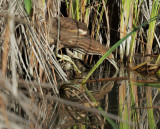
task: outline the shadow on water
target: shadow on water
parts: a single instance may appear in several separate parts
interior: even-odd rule
[[[127,124],[132,121],[138,128],[145,129],[152,125],[154,127],[158,127],[159,123],[159,103],[160,105],[159,96],[159,88],[147,86],[152,82],[157,82],[153,84],[160,84],[154,73],[151,77],[151,74],[147,75],[146,72],[142,72],[142,69],[145,69],[146,65],[142,67],[137,70],[133,70],[134,66],[136,66],[142,62],[145,62],[142,59],[135,62],[135,64],[119,63],[119,70],[117,74],[116,71],[113,67],[109,62],[105,61],[98,67],[94,73],[89,79],[86,84],[87,88],[96,100],[96,102],[92,102],[89,96],[81,86],[80,79],[71,80],[70,83],[63,83],[59,89],[59,97],[66,101],[61,102],[58,100],[60,102],[55,101],[54,94],[52,91],[52,85],[42,85],[43,97],[34,92],[30,96],[25,85],[31,85],[24,82],[19,82],[19,89],[23,92],[25,92],[27,97],[32,96],[37,104],[47,105],[46,109],[46,114],[47,116],[43,124],[43,128],[68,128],[73,127],[80,128],[85,127],[90,129],[94,128],[99,129],[113,128],[104,118],[104,117],[93,110],[94,109],[98,109],[98,106],[101,106],[106,113],[110,113],[117,116],[113,121],[117,124],[118,128],[123,129],[134,128],[133,125]],[[38,91],[40,91],[39,87],[40,83],[34,84],[37,88]],[[92,109],[92,111],[87,111],[88,107]],[[126,122],[122,121],[122,119],[128,121]],[[119,117],[121,120],[117,120]],[[47,98],[46,100],[43,98]],[[130,68],[127,67],[130,66]]]
[[[99,105],[107,112],[115,115],[124,120],[126,120],[129,122],[134,122],[134,123],[137,128],[141,128],[144,129],[149,128],[150,124],[152,124],[154,128],[155,127],[160,124],[159,119],[159,106],[158,106],[160,102],[158,98],[160,97],[159,93],[158,88],[146,86],[139,85],[138,83],[141,81],[148,83],[147,82],[151,82],[158,81],[158,79],[152,75],[150,79],[148,75],[141,72],[134,70],[129,70],[128,66],[132,67],[137,65],[133,64],[129,64],[125,63],[126,64],[119,63],[119,69],[120,67],[119,73],[115,73],[115,71],[109,63],[104,62],[94,73],[90,78],[87,83],[87,87],[97,101],[97,103],[92,105],[92,107],[97,108],[97,105]],[[86,127],[93,128],[112,128],[112,126],[100,116],[91,113],[87,113],[83,114],[81,110],[79,111],[81,112],[77,112],[83,120],[81,119],[77,120],[73,115],[76,124],[77,123],[87,125]],[[132,128],[133,125],[128,125],[130,124],[120,121],[113,120],[117,123],[118,127],[123,129],[126,128]],[[73,99],[73,100],[77,102],[81,101],[85,106],[87,101],[83,98],[85,96],[81,95],[81,100],[79,97],[79,100]],[[75,109],[68,108],[69,114],[73,114],[73,111],[77,111],[79,110]],[[87,123],[85,118],[89,118],[88,119]],[[136,62],[137,64],[141,62]]]

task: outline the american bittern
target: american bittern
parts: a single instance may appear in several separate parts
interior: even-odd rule
[[[60,43],[61,47],[74,49],[75,50],[80,52],[89,54],[94,55],[103,55],[108,49],[100,43],[94,39],[89,35],[88,29],[85,23],[77,21],[73,19],[65,17],[60,17],[60,21],[59,19],[60,25],[60,31],[59,29],[60,36]],[[58,33],[58,18],[50,18],[48,21],[49,37],[55,39],[54,37],[57,37]],[[114,57],[111,53],[108,57],[108,59],[113,59]],[[112,64],[114,63],[110,60],[110,61]],[[72,62],[72,63],[74,66],[76,65]],[[66,59],[69,60],[71,59]]]
[[[71,48],[77,51],[93,55],[103,55],[108,49],[100,43],[94,39],[90,37],[88,30],[88,29],[85,23],[77,21],[73,19],[64,17],[60,17],[60,39],[61,45],[62,45],[66,48]],[[49,21],[49,26],[53,29],[50,29],[50,37],[55,37],[57,36],[58,28],[58,19],[56,18],[51,18]],[[107,57],[110,58],[114,58],[112,54],[111,54]]]

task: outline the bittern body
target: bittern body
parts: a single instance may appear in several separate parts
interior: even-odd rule
[[[65,17],[60,17],[60,20],[58,21],[58,18],[50,18],[48,22],[49,24],[49,31],[50,37],[57,37],[58,33],[58,29],[59,29],[60,37],[60,44],[64,46],[62,47],[69,48],[74,49],[74,50],[85,53],[93,55],[103,55],[108,49],[100,43],[94,39],[89,35],[88,29],[85,23],[77,21],[73,19]],[[111,54],[107,57],[110,58],[114,58],[112,54]],[[59,21],[60,27],[61,28],[58,28],[58,23]]]

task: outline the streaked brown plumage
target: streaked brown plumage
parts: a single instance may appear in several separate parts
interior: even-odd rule
[[[108,49],[97,41],[95,39],[91,38],[88,32],[88,29],[85,23],[77,21],[73,19],[64,17],[60,17],[60,41],[62,45],[66,48],[71,48],[81,52],[93,55],[101,55],[105,53]],[[48,23],[49,23],[50,35],[50,37],[55,37],[57,36],[58,28],[58,19],[56,18],[51,18]],[[112,54],[111,54],[107,57],[110,58],[114,58]]]

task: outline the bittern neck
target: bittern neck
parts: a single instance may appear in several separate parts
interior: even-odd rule
[[[72,39],[66,40],[66,39],[64,40],[69,42],[62,42],[62,43],[64,46],[65,47],[71,48],[82,53],[86,53],[92,55],[102,55],[106,53],[108,49],[97,41],[89,37],[84,37],[86,38],[80,38],[77,40],[78,39],[74,40],[73,39],[71,40]],[[109,57],[109,58],[113,58],[113,57],[112,53]]]
[[[80,46],[75,49],[77,51],[81,53],[85,53],[91,55],[102,55],[106,53],[108,49],[104,46],[102,44],[98,43],[98,47],[97,45],[92,45],[94,46],[91,45],[89,46],[85,44],[81,44]],[[113,59],[114,59],[113,53],[112,55],[111,53],[108,57],[108,58]]]

